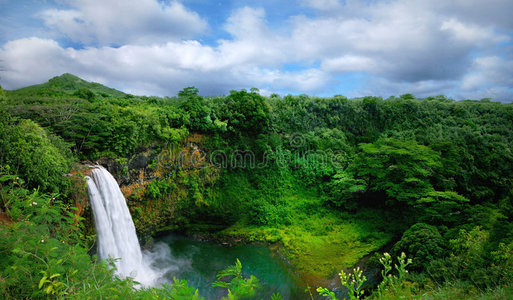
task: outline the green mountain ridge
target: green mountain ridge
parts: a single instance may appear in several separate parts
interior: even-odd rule
[[[69,73],[66,73],[52,78],[45,83],[33,85],[18,89],[6,92],[12,96],[29,96],[44,97],[67,96],[75,94],[75,96],[80,95],[77,91],[82,90],[82,92],[89,90],[96,96],[111,97],[123,97],[128,95],[122,92],[95,82],[89,82],[74,75]]]

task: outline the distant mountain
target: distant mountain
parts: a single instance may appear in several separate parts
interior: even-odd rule
[[[34,85],[11,91],[7,91],[10,96],[29,96],[46,97],[70,96],[87,97],[87,95],[91,95],[90,92],[95,96],[110,97],[124,97],[126,94],[115,89],[110,88],[98,83],[86,81],[74,75],[68,73],[62,74],[64,75],[57,76],[42,84]]]

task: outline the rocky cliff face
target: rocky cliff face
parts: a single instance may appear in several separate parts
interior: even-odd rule
[[[125,186],[140,182],[144,180],[150,180],[154,178],[153,174],[155,170],[150,165],[158,154],[153,150],[146,149],[145,151],[136,154],[129,159],[121,159],[101,158],[93,162],[93,164],[98,164],[104,166],[117,180],[120,186]]]
[[[174,230],[179,229],[194,218],[194,209],[207,206],[204,195],[210,192],[221,171],[207,162],[198,144],[188,141],[182,147],[170,149],[142,149],[128,159],[101,158],[94,161],[85,161],[81,163],[82,169],[79,173],[86,175],[91,167],[99,164],[106,168],[116,179],[125,197],[135,224],[141,244],[145,244],[155,233],[164,228]],[[84,207],[88,207],[88,203],[81,203]],[[89,212],[84,208],[85,214]]]

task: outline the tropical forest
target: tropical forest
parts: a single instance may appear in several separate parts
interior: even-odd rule
[[[443,95],[421,98],[409,94],[393,97],[362,97],[261,94],[258,88],[235,90],[221,96],[202,96],[196,87],[185,87],[173,97],[135,96],[66,73],[39,84],[0,93],[0,299],[427,299],[513,299],[513,105],[488,100],[453,100]],[[133,227],[136,237],[131,245],[119,245],[116,229],[109,239],[104,233],[124,221],[121,232]],[[142,268],[129,263],[136,255],[118,257],[108,250],[113,247],[137,251]],[[128,210],[121,213],[109,210],[108,204],[94,202],[103,197],[106,202],[118,197]]]

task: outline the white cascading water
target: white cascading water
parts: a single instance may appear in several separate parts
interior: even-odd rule
[[[151,267],[151,263],[155,256],[150,253],[143,254],[138,241],[134,224],[127,206],[126,201],[114,177],[104,168],[99,166],[92,170],[90,177],[86,177],[90,201],[93,211],[97,233],[98,254],[99,258],[104,260],[109,258],[116,259],[115,263],[117,275],[121,277],[131,277],[144,286],[155,286],[165,271],[156,269]]]

